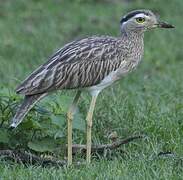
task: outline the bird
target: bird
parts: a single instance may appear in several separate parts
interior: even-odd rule
[[[91,96],[91,102],[86,117],[86,162],[87,164],[91,162],[91,138],[92,120],[96,102],[98,96],[101,91],[115,82],[121,79],[137,67],[143,57],[144,51],[144,33],[149,30],[157,28],[174,28],[174,26],[165,22],[160,21],[158,17],[151,10],[145,9],[138,9],[129,12],[121,18],[120,25],[120,35],[116,37],[110,36],[95,36],[97,35],[74,40],[71,42],[66,44],[47,59],[47,62],[40,66],[27,77],[16,89],[16,93],[20,94],[24,96],[23,102],[19,107],[12,120],[10,127],[15,128],[21,123],[23,119],[32,107],[40,100],[51,93],[60,90],[67,89],[65,90],[75,89],[77,90],[76,94],[67,112],[67,144],[68,166],[72,165],[72,124],[73,118],[80,96],[83,91],[88,91]]]

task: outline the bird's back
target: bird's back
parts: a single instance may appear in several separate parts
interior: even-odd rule
[[[98,37],[94,36],[74,41],[66,45],[55,53],[46,63],[41,66],[36,70],[20,84],[17,88],[17,93],[28,95],[38,94],[52,91],[60,89],[70,89],[90,87],[99,84],[110,72],[114,71],[119,68],[122,64],[127,66],[130,58],[134,51],[136,54],[133,43],[128,43],[129,40],[121,37],[120,38],[108,37]]]

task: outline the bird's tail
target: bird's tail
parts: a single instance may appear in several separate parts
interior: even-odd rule
[[[48,94],[46,93],[42,94],[30,95],[26,95],[22,103],[18,109],[15,115],[12,120],[12,122],[10,126],[10,128],[15,128],[21,123],[23,119],[29,111],[34,105],[37,102],[42,98],[46,96]]]

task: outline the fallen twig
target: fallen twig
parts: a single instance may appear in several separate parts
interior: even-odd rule
[[[139,136],[135,136],[124,139],[118,140],[110,144],[97,145],[93,145],[91,148],[91,152],[94,153],[103,153],[106,149],[109,150],[117,149],[118,148],[122,145],[127,144],[132,141],[138,139],[142,138],[145,136],[137,135]],[[77,153],[75,152],[80,152],[85,153],[86,151],[86,145],[77,144],[73,144],[72,149],[73,147],[73,154]]]
[[[66,165],[66,161],[62,160],[57,160],[53,159],[43,158],[33,154],[26,152],[15,150],[0,150],[0,156],[4,158],[2,159],[10,159],[16,161],[17,163],[30,164],[39,164],[43,166],[49,165],[58,166],[62,166]]]

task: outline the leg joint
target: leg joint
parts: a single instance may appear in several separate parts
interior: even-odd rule
[[[70,111],[68,112],[67,113],[67,119],[70,121],[72,121],[73,117],[73,113]]]
[[[90,120],[87,120],[87,126],[88,128],[92,128],[92,119],[88,119]]]

